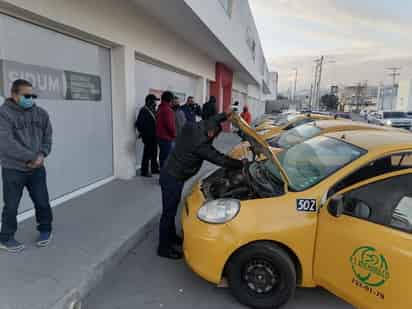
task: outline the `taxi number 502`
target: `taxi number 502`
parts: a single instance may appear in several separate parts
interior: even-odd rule
[[[316,203],[316,199],[298,199],[297,202],[297,211],[302,212],[316,212],[317,210]]]

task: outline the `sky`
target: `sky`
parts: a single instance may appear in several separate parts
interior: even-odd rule
[[[329,88],[333,83],[340,86],[351,85],[367,81],[370,85],[392,84],[392,78],[386,68],[391,67],[401,67],[399,80],[412,79],[412,0],[249,0],[252,9],[267,61],[271,70],[279,72],[279,90],[284,93],[291,87],[294,79],[294,67],[299,71],[297,84],[298,92],[309,89],[313,78],[313,73],[314,60],[323,55],[325,59],[324,73],[322,83],[322,88]]]

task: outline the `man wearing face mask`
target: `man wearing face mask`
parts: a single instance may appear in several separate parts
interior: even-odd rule
[[[49,201],[49,197],[46,180],[46,171],[44,165],[44,159],[50,154],[52,146],[52,127],[47,111],[35,105],[34,100],[37,96],[33,94],[33,87],[28,81],[19,79],[13,82],[11,90],[11,98],[6,99],[4,104],[0,108],[0,163],[2,167],[3,194],[4,204],[0,237],[0,249],[6,250],[10,252],[19,252],[24,249],[24,245],[14,239],[17,228],[17,218],[18,208],[24,188],[27,189],[34,204],[39,234],[37,240],[37,246],[42,247],[46,246],[50,243],[52,236],[52,224],[53,216]]]

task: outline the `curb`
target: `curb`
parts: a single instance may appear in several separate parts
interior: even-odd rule
[[[146,238],[146,237],[155,227],[159,221],[160,213],[156,213],[132,235],[127,239],[121,243],[119,247],[113,250],[98,264],[94,265],[90,270],[78,283],[78,285],[68,292],[49,308],[53,309],[81,309],[83,299],[103,280],[105,275],[116,267],[127,254],[142,241]]]

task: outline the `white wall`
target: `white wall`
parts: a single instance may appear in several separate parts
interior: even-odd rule
[[[135,176],[136,156],[136,140],[135,131],[133,127],[137,103],[142,97],[137,97],[135,79],[135,52],[145,55],[156,60],[205,79],[214,80],[215,76],[215,61],[210,59],[169,30],[162,26],[144,12],[130,0],[117,1],[109,0],[72,0],[68,1],[44,0],[6,0],[0,2],[0,12],[31,21],[86,40],[92,40],[112,47],[112,74],[113,110],[114,164],[115,176],[127,179]],[[204,95],[205,91],[201,86],[197,91],[198,96]]]
[[[145,13],[130,0],[115,1],[111,0],[71,0],[67,1],[45,0],[6,0],[0,2],[0,11],[3,2],[29,11],[61,24],[87,33],[111,42],[115,45],[122,45],[134,48],[141,53],[199,76],[204,76],[212,80],[215,78],[215,62],[200,53],[190,45],[162,26]]]
[[[263,67],[264,63],[263,53],[259,37],[253,17],[247,0],[242,0],[232,1],[233,6],[229,17],[218,0],[209,0],[205,1],[193,0],[184,0],[209,28],[216,36],[231,52],[235,57],[253,76],[257,83],[261,83],[264,73]],[[256,60],[253,61],[251,52],[246,42],[246,37],[247,28],[250,28],[252,36],[256,43]]]
[[[407,80],[405,81],[401,81],[399,84],[398,94],[397,101],[397,110],[402,111],[409,112],[407,111],[412,111],[412,80]]]

